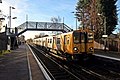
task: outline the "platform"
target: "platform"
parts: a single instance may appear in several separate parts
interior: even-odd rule
[[[4,56],[0,56],[0,80],[45,80],[44,76],[41,71],[36,62],[27,45],[25,44],[21,44],[23,45],[20,45],[18,49],[14,50],[11,51],[11,53],[3,55]]]
[[[120,61],[120,52],[110,51],[99,50],[95,50],[95,54],[94,55],[106,58],[108,58]]]

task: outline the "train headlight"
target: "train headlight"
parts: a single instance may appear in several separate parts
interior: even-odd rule
[[[93,47],[89,48],[90,51],[94,50],[93,49]]]
[[[76,51],[79,49],[76,47],[73,48],[75,52]]]

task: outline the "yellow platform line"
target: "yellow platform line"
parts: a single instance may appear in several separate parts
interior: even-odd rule
[[[1,52],[0,50],[0,55],[11,53],[11,50],[2,50]]]

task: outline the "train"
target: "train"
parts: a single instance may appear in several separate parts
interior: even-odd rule
[[[94,35],[93,31],[86,29],[84,30],[76,30],[66,33],[64,33],[56,35],[43,37],[34,39],[33,42],[36,45],[38,45],[46,48],[46,50],[54,52],[53,55],[55,55],[59,57],[63,58],[69,61],[74,60],[86,59],[93,55],[94,53]]]

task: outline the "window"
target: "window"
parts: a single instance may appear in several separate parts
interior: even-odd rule
[[[69,40],[67,40],[67,44],[69,44]]]
[[[85,34],[86,33],[81,33],[81,42],[84,43],[85,41],[85,37],[86,39]]]
[[[80,43],[80,33],[78,32],[74,32],[73,35],[73,39],[74,43],[77,43],[75,44]]]
[[[60,38],[57,38],[57,44],[60,44]]]
[[[67,39],[67,44],[69,44],[69,36]]]
[[[93,42],[93,33],[88,33],[88,42]]]
[[[67,36],[65,34],[64,39],[64,44],[67,44]]]
[[[50,43],[52,43],[52,39],[50,39]]]
[[[48,38],[48,42],[49,44],[49,40]]]

